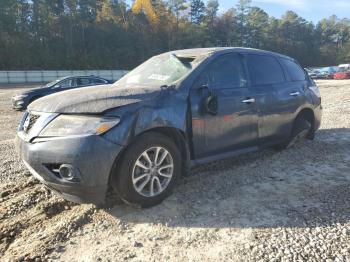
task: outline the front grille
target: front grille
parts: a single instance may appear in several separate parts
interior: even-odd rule
[[[34,125],[40,116],[40,115],[29,113],[28,114],[27,119],[26,119],[23,127],[25,132],[28,133],[30,130]],[[28,123],[28,119],[29,117],[29,121]]]

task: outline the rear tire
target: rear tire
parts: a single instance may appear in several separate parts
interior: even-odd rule
[[[171,193],[176,181],[181,174],[181,154],[175,143],[169,138],[162,134],[154,132],[149,132],[136,137],[136,141],[129,145],[118,163],[115,171],[112,175],[111,183],[113,188],[118,194],[122,200],[128,204],[137,205],[143,207],[148,207],[156,205],[160,203]]]
[[[281,144],[274,146],[274,149],[278,150],[283,150],[289,148],[302,139],[306,139],[313,140],[314,138],[314,133],[313,126],[310,120],[307,119],[303,116],[298,116],[295,121],[294,123],[292,132],[290,138],[285,142]]]

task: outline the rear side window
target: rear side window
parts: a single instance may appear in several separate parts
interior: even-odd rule
[[[78,86],[86,86],[91,84],[91,82],[89,78],[78,78],[77,81]]]
[[[236,88],[245,87],[247,83],[247,79],[242,60],[240,55],[236,54],[226,54],[219,57],[211,64],[209,66],[201,76],[200,79],[201,84],[209,84],[212,88],[216,89],[225,88]]]
[[[304,70],[297,64],[294,61],[287,59],[282,58],[281,61],[285,67],[292,81],[303,81],[307,78],[306,77]]]
[[[253,85],[263,85],[279,83],[284,82],[285,80],[283,71],[279,63],[275,58],[271,56],[261,55],[247,55],[247,64],[251,79]]]
[[[107,81],[100,79],[95,78],[91,81],[95,84],[103,84],[107,83]]]

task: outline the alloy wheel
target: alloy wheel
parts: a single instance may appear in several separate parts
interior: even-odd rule
[[[133,168],[132,177],[132,181],[134,189],[141,195],[147,197],[153,197],[158,195],[162,193],[168,186],[172,178],[174,169],[174,164],[173,159],[169,151],[163,147],[158,146],[156,147],[152,147],[146,150],[139,156],[134,164]]]

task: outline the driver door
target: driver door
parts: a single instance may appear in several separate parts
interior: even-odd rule
[[[248,88],[248,80],[243,58],[240,54],[234,53],[219,56],[205,68],[191,90],[190,96],[192,119],[192,133],[195,158],[197,159],[204,158],[246,148],[254,147],[257,145],[258,133],[258,115],[254,95],[251,89]],[[216,97],[217,107],[216,112],[209,112],[205,108],[205,102],[210,95]]]

